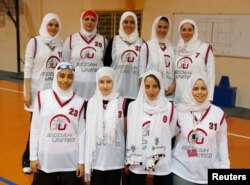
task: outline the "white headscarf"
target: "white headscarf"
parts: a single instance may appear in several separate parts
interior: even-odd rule
[[[157,44],[162,43],[164,43],[166,46],[171,45],[172,47],[172,43],[168,40],[170,38],[171,32],[171,20],[166,16],[158,16],[154,21],[152,27],[151,36],[151,40],[153,40],[157,41]],[[168,21],[168,32],[164,38],[160,38],[158,37],[156,31],[157,33],[157,30],[159,22],[162,18],[166,18]]]
[[[202,75],[196,74],[192,74],[190,78],[188,80],[186,84],[185,88],[183,92],[182,101],[177,106],[177,110],[181,112],[198,112],[203,111],[210,107],[211,105],[208,95],[207,97],[203,103],[198,103],[195,99],[192,94],[192,90],[194,86],[195,83],[200,79],[204,82],[208,90],[209,84],[209,83],[206,77]]]
[[[118,111],[118,95],[116,85],[116,77],[115,72],[112,68],[108,67],[102,67],[97,71],[96,76],[96,90],[94,96],[90,98],[87,108],[86,121],[86,138],[85,153],[86,151],[85,158],[85,166],[86,180],[89,180],[91,172],[92,167],[92,163],[94,159],[94,152],[96,148],[96,143],[102,141],[104,134],[107,138],[107,143],[112,147],[115,143],[115,135],[116,127],[118,119],[117,117]],[[98,83],[100,79],[105,76],[109,77],[113,82],[113,88],[111,92],[108,96],[103,96],[99,88]],[[106,108],[105,115],[103,108],[103,100],[107,100],[109,101]]]
[[[172,47],[172,45],[170,41],[168,39],[170,35],[171,26],[171,22],[170,19],[165,16],[158,16],[154,21],[152,26],[151,37],[150,41],[148,42],[149,46],[152,51],[152,62],[151,60],[148,64],[148,69],[153,69],[160,72],[164,78],[163,77],[164,84],[168,84],[167,82],[166,75],[165,58],[162,50],[159,44],[162,43],[163,43],[167,46],[165,47]],[[157,29],[159,22],[162,18],[166,18],[168,21],[168,30],[169,30],[165,38],[159,38],[157,35]],[[169,87],[164,87],[167,88]]]
[[[53,13],[49,13],[45,15],[41,24],[39,32],[41,40],[45,43],[50,45],[52,47],[61,45],[62,41],[59,37],[62,25],[60,20],[57,14]],[[55,19],[59,25],[59,29],[57,34],[54,36],[52,36],[48,33],[47,28],[48,23],[53,19]]]
[[[201,42],[198,38],[198,28],[196,24],[193,20],[189,19],[184,19],[186,20],[182,20],[179,25],[179,33],[180,35],[180,30],[183,24],[188,23],[192,24],[194,27],[194,34],[190,41],[186,42],[182,39],[181,35],[176,49],[179,55],[185,56],[194,54],[200,46]]]
[[[146,72],[143,76],[141,83],[140,89],[137,97],[135,101],[130,103],[128,117],[128,123],[127,144],[126,163],[131,165],[136,164],[142,164],[142,131],[143,115],[145,111],[148,114],[152,115],[152,122],[150,125],[150,133],[148,141],[146,157],[147,159],[146,165],[146,169],[149,170],[153,168],[155,164],[155,156],[158,156],[158,160],[165,153],[161,147],[155,147],[155,141],[153,138],[159,137],[159,142],[158,146],[166,146],[166,141],[163,140],[161,136],[161,131],[164,124],[160,124],[163,122],[163,115],[169,107],[170,103],[165,97],[164,94],[163,81],[160,73],[156,71],[150,71]],[[148,99],[145,89],[145,78],[149,76],[150,74],[156,77],[160,83],[160,91],[156,99],[152,101]],[[134,147],[134,151],[130,149]]]
[[[62,90],[58,85],[57,79],[58,75],[59,72],[65,69],[71,69],[74,75],[75,70],[74,72],[75,67],[71,64],[67,62],[61,62],[59,63],[58,63],[54,71],[54,76],[52,84],[52,88],[53,90],[57,95],[62,103],[63,103],[70,99],[74,95],[73,88],[73,82],[70,88],[66,90]]]
[[[80,21],[80,28],[81,26],[80,32],[84,38],[87,38],[85,39],[89,40],[95,36],[97,32],[98,17],[95,11],[91,10],[87,10],[85,11],[81,14]],[[86,16],[89,16],[87,15],[91,15],[95,17],[96,19],[96,25],[93,31],[90,32],[86,31],[83,25],[83,23],[82,19]]]
[[[119,30],[119,34],[122,39],[123,40],[131,44],[132,43],[134,43],[139,37],[138,26],[138,22],[136,14],[130,11],[126,11],[128,12],[124,12],[121,17],[120,21]],[[135,27],[134,31],[130,34],[129,35],[124,31],[123,26],[123,22],[128,16],[132,16],[135,22]]]

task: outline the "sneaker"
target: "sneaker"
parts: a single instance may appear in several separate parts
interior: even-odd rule
[[[31,168],[29,167],[24,167],[23,170],[24,173],[27,174],[31,174],[32,172]]]

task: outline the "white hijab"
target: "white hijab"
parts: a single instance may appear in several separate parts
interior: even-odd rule
[[[97,71],[96,76],[96,90],[94,96],[90,98],[87,108],[86,121],[86,129],[85,162],[85,171],[86,175],[85,179],[89,181],[92,167],[92,163],[94,159],[94,154],[96,147],[97,143],[103,140],[104,134],[107,138],[107,143],[112,147],[115,143],[115,135],[116,127],[118,119],[117,120],[118,108],[118,94],[116,86],[116,77],[115,72],[112,68],[108,67],[102,67]],[[98,83],[100,78],[105,76],[109,77],[113,82],[113,88],[111,92],[108,96],[103,96],[99,88]],[[109,101],[106,108],[105,115],[103,108],[103,100],[107,100]]]
[[[130,11],[126,11],[128,12],[124,12],[121,17],[120,21],[119,30],[119,34],[122,39],[123,40],[129,43],[130,44],[136,42],[136,41],[139,37],[138,26],[138,22],[136,14]],[[129,35],[124,31],[123,26],[123,22],[128,16],[132,16],[135,22],[135,28],[133,32],[134,33],[129,34]]]
[[[159,46],[159,43],[164,43],[166,46],[171,45],[172,47],[172,43],[169,40],[171,33],[171,20],[166,16],[158,16],[154,21],[152,25],[151,37],[151,41],[152,40],[156,41]],[[160,38],[158,37],[156,31],[157,33],[157,29],[159,22],[162,18],[166,18],[168,21],[168,32],[164,38]]]
[[[41,40],[45,43],[51,45],[49,46],[53,47],[61,45],[62,41],[60,37],[59,37],[62,25],[60,20],[57,14],[53,13],[49,13],[45,15],[42,21],[39,32]],[[48,33],[47,28],[48,23],[52,20],[53,19],[54,19],[58,22],[59,26],[59,28],[58,33],[54,36],[52,36]]]
[[[179,33],[180,35],[180,30],[183,24],[188,23],[192,24],[194,27],[194,34],[191,40],[187,42],[186,42],[182,39],[181,35],[176,49],[179,55],[184,56],[191,55],[195,53],[199,47],[201,43],[201,42],[198,38],[198,28],[195,22],[191,19],[184,19],[186,20],[182,20],[179,25]]]
[[[142,130],[143,116],[145,112],[148,114],[152,115],[152,122],[150,125],[150,134],[147,147],[146,156],[147,160],[145,166],[146,164],[146,170],[152,170],[155,164],[155,156],[158,156],[158,160],[165,152],[161,148],[154,147],[155,145],[154,138],[158,137],[160,142],[159,143],[159,147],[167,144],[162,140],[161,133],[162,127],[163,117],[162,113],[169,109],[168,105],[170,105],[169,101],[165,98],[164,94],[163,81],[160,73],[156,71],[150,71],[146,72],[143,76],[141,83],[140,89],[137,97],[135,101],[131,103],[129,107],[128,122],[127,145],[126,163],[131,165],[136,164],[142,164]],[[145,78],[149,76],[150,74],[156,77],[160,83],[160,91],[156,99],[152,101],[148,99],[145,90]],[[136,149],[133,151],[130,149],[132,148]],[[151,148],[155,148],[154,150]]]
[[[164,84],[168,84],[167,82],[166,75],[165,58],[162,50],[159,44],[162,43],[164,43],[166,47],[172,47],[172,45],[170,41],[168,39],[170,35],[171,26],[171,22],[169,18],[165,16],[158,16],[154,21],[152,26],[151,37],[150,41],[148,42],[152,53],[152,61],[149,61],[148,65],[148,69],[153,69],[160,72],[162,74],[163,78]],[[165,38],[159,38],[157,35],[157,29],[159,22],[163,17],[167,19],[168,21],[169,30]],[[166,87],[164,88],[169,88],[167,87]]]
[[[95,11],[91,10],[87,10],[85,11],[81,14],[80,21],[80,28],[81,26],[80,32],[83,37],[84,35],[84,39],[85,37],[88,41],[96,35],[97,31],[98,17]],[[85,13],[88,13],[86,12],[90,12],[94,14],[95,14],[96,18],[96,25],[93,31],[90,32],[86,31],[83,25],[83,21],[82,20],[84,17]]]
[[[192,90],[195,83],[200,79],[204,82],[208,90],[209,84],[209,83],[206,77],[202,75],[196,74],[192,74],[190,78],[188,80],[184,89],[181,103],[177,104],[177,111],[184,112],[200,112],[205,110],[211,106],[208,95],[207,97],[203,103],[198,103],[195,99],[192,94]]]
[[[73,97],[74,94],[73,89],[73,82],[70,88],[66,90],[62,90],[58,85],[57,79],[58,75],[59,72],[65,69],[69,69],[72,70],[73,74],[74,74],[75,71],[73,70],[75,67],[71,64],[67,62],[62,62],[58,63],[54,71],[54,76],[52,84],[52,88],[53,90],[57,95],[62,103],[66,102],[68,100]]]

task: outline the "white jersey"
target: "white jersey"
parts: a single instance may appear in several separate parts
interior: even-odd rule
[[[35,103],[31,126],[30,141],[30,160],[39,160],[41,166],[41,170],[47,173],[53,172],[66,171],[75,171],[78,163],[83,165],[84,161],[84,145],[85,125],[83,113],[84,104],[84,100],[76,94],[73,95],[71,99],[63,103],[59,99],[55,93],[52,89],[49,89],[39,92]]]
[[[120,96],[127,98],[134,99],[136,98],[139,90],[139,54],[141,46],[143,41],[140,37],[135,43],[129,44],[128,43],[123,41],[119,35],[116,35],[113,40],[112,51],[112,62],[113,60],[111,67],[115,70],[116,74],[117,86]]]
[[[41,90],[48,89],[52,87],[52,83],[54,75],[54,70],[56,66],[62,59],[62,54],[63,46],[62,44],[52,49],[48,45],[43,42],[39,36],[37,36],[36,39],[32,38],[27,45],[26,50],[25,57],[24,74],[24,78],[31,78],[31,85],[32,101],[33,99],[32,104],[29,108],[25,107],[25,109],[29,111],[33,111],[34,100],[36,99],[37,92]],[[24,88],[24,94],[26,91],[25,86]]]
[[[140,78],[146,71],[153,70],[158,70],[153,68],[153,65],[149,65],[149,63],[152,63],[154,58],[157,58],[153,56],[158,54],[153,52],[154,50],[153,48],[154,46],[152,42],[149,41],[145,43],[144,42],[141,48],[140,55],[140,59],[139,74]],[[175,56],[174,49],[170,46],[166,46],[168,47],[162,48],[162,52],[165,60],[166,75],[164,78],[167,80],[164,80],[166,89],[171,85],[174,79],[174,64]],[[168,100],[174,101],[173,100],[173,95],[169,96],[167,96]]]
[[[217,106],[212,105],[205,111],[204,111],[200,119],[200,120],[193,114],[190,112],[178,112],[178,125],[180,128],[180,132],[176,139],[175,146],[172,152],[172,163],[173,167],[172,171],[177,175],[186,180],[195,183],[204,184],[208,184],[208,168],[229,168],[230,164],[228,156],[227,133],[227,124],[225,118],[225,113]],[[198,127],[193,131],[196,126]],[[193,138],[193,133],[195,135]]]
[[[171,161],[171,140],[174,135],[175,131],[176,123],[176,118],[177,114],[175,113],[173,104],[169,102],[169,108],[163,115],[162,119],[167,121],[164,121],[164,125],[165,125],[159,134],[162,138],[167,144],[165,147],[165,157],[162,157],[157,164],[156,164],[153,172],[145,171],[147,145],[149,141],[148,141],[150,134],[150,129],[152,121],[151,122],[152,117],[148,114],[144,113],[143,118],[143,123],[141,123],[142,130],[142,165],[133,165],[129,166],[129,170],[137,174],[141,174],[162,175],[167,175],[171,173],[171,166],[172,168]]]
[[[109,170],[120,169],[124,168],[125,160],[125,145],[124,124],[124,113],[126,100],[125,99],[120,97],[118,101],[118,114],[117,112],[118,118],[118,122],[116,128],[116,142],[115,146],[108,146],[107,142],[106,141],[105,135],[104,134],[104,138],[99,144],[98,142],[97,147],[94,153],[93,169],[104,171]],[[104,110],[104,115],[105,113],[105,108]],[[104,125],[105,127],[105,122]]]
[[[179,56],[178,53],[176,54],[175,69],[176,88],[175,92],[175,96],[174,100],[176,104],[181,102],[182,94],[183,91],[185,87],[185,85],[187,81],[193,73],[202,74],[200,75],[206,76],[209,82],[209,86],[208,90],[209,94],[209,100],[213,100],[214,87],[215,83],[215,77],[214,56],[211,49],[211,46],[205,43],[202,43],[198,50],[192,55],[190,56]]]
[[[64,60],[73,64],[76,68],[74,82],[74,91],[80,96],[86,100],[90,99],[93,95],[95,91],[96,85],[96,72],[99,68],[103,67],[103,58],[105,50],[107,43],[106,39],[102,35],[96,34],[89,42],[79,33],[75,33],[67,38],[64,44],[63,50],[63,54]]]

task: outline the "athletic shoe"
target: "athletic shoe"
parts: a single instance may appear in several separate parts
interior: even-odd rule
[[[27,174],[31,174],[32,172],[31,168],[29,167],[24,167],[23,170],[24,173]]]

